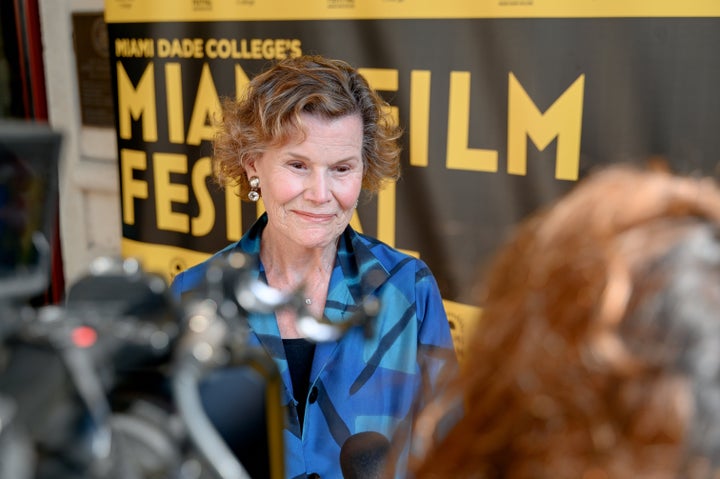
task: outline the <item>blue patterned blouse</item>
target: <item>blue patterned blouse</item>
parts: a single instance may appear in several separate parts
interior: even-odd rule
[[[250,345],[262,347],[273,359],[279,369],[284,384],[283,401],[287,414],[284,436],[286,478],[342,478],[339,458],[342,445],[350,435],[365,431],[377,431],[389,438],[409,437],[414,412],[436,392],[439,380],[457,368],[449,325],[437,284],[430,270],[423,261],[405,254],[375,239],[356,232],[349,225],[338,241],[338,253],[331,276],[324,314],[332,322],[346,321],[357,309],[363,298],[373,295],[381,301],[381,310],[376,320],[374,336],[366,338],[360,328],[352,329],[338,341],[317,344],[313,359],[304,425],[301,432],[292,391],[292,385],[281,337],[273,314],[252,314],[247,318],[252,331],[249,339]],[[258,278],[264,279],[264,268],[259,259],[261,236],[268,219],[265,213],[240,240],[217,253],[206,261],[176,275],[171,290],[178,296],[196,287],[202,282],[209,263],[220,255],[240,250],[256,260]],[[404,458],[397,463],[397,477],[404,477]],[[231,398],[226,401],[243,401],[243,397]]]

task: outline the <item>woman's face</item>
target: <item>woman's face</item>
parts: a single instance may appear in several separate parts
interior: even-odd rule
[[[282,241],[309,248],[324,247],[335,242],[351,220],[361,189],[363,174],[362,144],[363,140],[363,127],[360,115],[350,115],[334,119],[328,119],[308,114],[301,114],[305,135],[304,140],[292,140],[280,147],[267,150],[262,156],[246,165],[248,177],[255,176],[259,178],[263,201],[268,214],[268,224],[266,232]]]

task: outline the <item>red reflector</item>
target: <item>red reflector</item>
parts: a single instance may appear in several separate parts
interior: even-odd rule
[[[97,332],[93,328],[86,326],[82,326],[75,328],[72,332],[72,341],[77,347],[86,348],[94,345],[97,340]]]

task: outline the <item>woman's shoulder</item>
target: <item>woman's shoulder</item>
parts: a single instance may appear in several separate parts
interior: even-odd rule
[[[171,284],[171,289],[174,294],[179,296],[186,292],[196,288],[204,281],[207,270],[210,265],[221,260],[229,255],[233,251],[237,250],[239,246],[239,242],[235,242],[216,252],[201,262],[189,267],[176,275]]]
[[[408,266],[414,266],[415,270],[420,270],[428,268],[423,260],[412,254],[392,246],[375,237],[352,230],[356,237],[357,241],[370,251],[370,253],[378,259],[383,265],[388,266],[393,269],[401,263]]]

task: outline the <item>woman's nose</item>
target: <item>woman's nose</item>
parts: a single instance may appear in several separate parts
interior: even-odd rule
[[[312,201],[319,203],[327,202],[331,197],[330,189],[328,180],[323,172],[315,171],[309,177],[306,189],[306,197]]]

